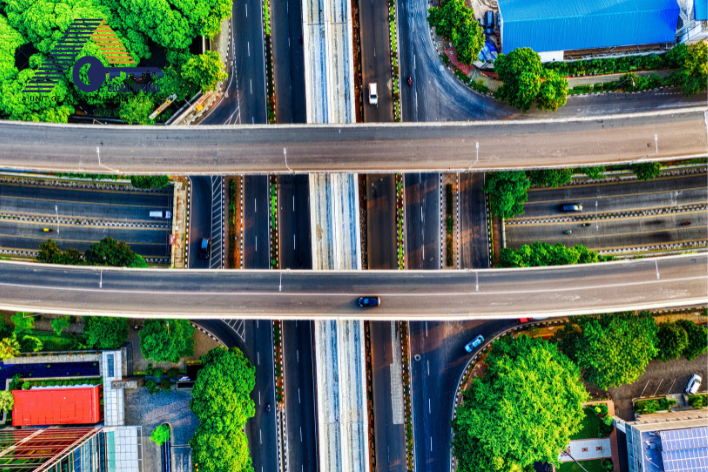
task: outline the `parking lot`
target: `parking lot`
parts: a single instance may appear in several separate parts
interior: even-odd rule
[[[539,241],[554,244],[560,242],[567,246],[581,244],[591,249],[607,253],[627,251],[637,252],[706,246],[708,189],[706,172],[688,175],[665,177],[645,182],[637,181],[571,185],[553,189],[533,189],[529,191],[529,200],[524,206],[524,213],[506,223],[506,246],[513,249]],[[564,212],[561,207],[571,204],[582,205],[582,211]]]
[[[35,257],[40,244],[48,239],[56,240],[62,250],[72,248],[84,252],[94,243],[107,236],[128,243],[132,249],[152,263],[165,265],[170,259],[170,247],[167,241],[172,229],[172,219],[153,219],[148,216],[150,211],[172,211],[173,191],[171,186],[157,191],[147,191],[135,189],[128,185],[114,185],[95,182],[78,183],[70,187],[67,183],[25,179],[21,182],[5,179],[0,182],[0,253],[8,256]]]

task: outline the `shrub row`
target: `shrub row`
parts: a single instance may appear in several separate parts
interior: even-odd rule
[[[642,400],[638,401],[634,404],[635,412],[641,414],[650,414],[655,413],[658,411],[667,411],[677,404],[677,400],[666,398],[660,398],[662,399]]]
[[[582,60],[570,62],[551,62],[543,64],[545,69],[555,71],[563,76],[574,76],[599,75],[628,72],[643,70],[656,70],[676,67],[672,57],[668,54],[652,54],[641,56],[632,56],[602,59]]]
[[[24,381],[21,385],[22,390],[27,390],[33,387],[50,387],[84,385],[103,385],[103,378],[80,378],[78,379],[50,380],[36,381]],[[11,382],[10,389],[17,389],[18,383]]]

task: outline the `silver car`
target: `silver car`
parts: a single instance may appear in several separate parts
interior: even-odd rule
[[[697,393],[700,387],[702,379],[701,375],[694,374],[690,379],[685,389],[685,394],[693,395]]]

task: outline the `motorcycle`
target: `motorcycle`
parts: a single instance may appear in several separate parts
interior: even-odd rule
[[[682,226],[688,226],[692,224],[691,222],[684,222],[683,221]]]
[[[408,81],[408,85],[411,86],[412,84],[412,76],[409,76]]]
[[[266,411],[269,412],[271,411],[271,404],[269,403],[267,403],[266,407]]]

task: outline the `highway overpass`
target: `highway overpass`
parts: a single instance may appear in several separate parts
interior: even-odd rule
[[[130,269],[65,266],[0,261],[0,310],[81,315],[103,315],[137,317],[223,318],[300,319],[433,319],[512,318],[547,315],[560,316],[694,305],[708,303],[708,253],[571,266],[522,269],[491,269],[475,271],[352,271],[190,270]],[[383,306],[365,311],[357,306],[356,299],[363,295],[379,295]]]
[[[542,120],[428,123],[282,125],[171,127],[145,126],[71,125],[0,121],[0,168],[45,171],[141,174],[205,174],[319,172],[406,172],[440,170],[481,170],[574,166],[594,164],[613,164],[642,160],[667,160],[708,155],[706,108],[700,108],[561,120]]]

